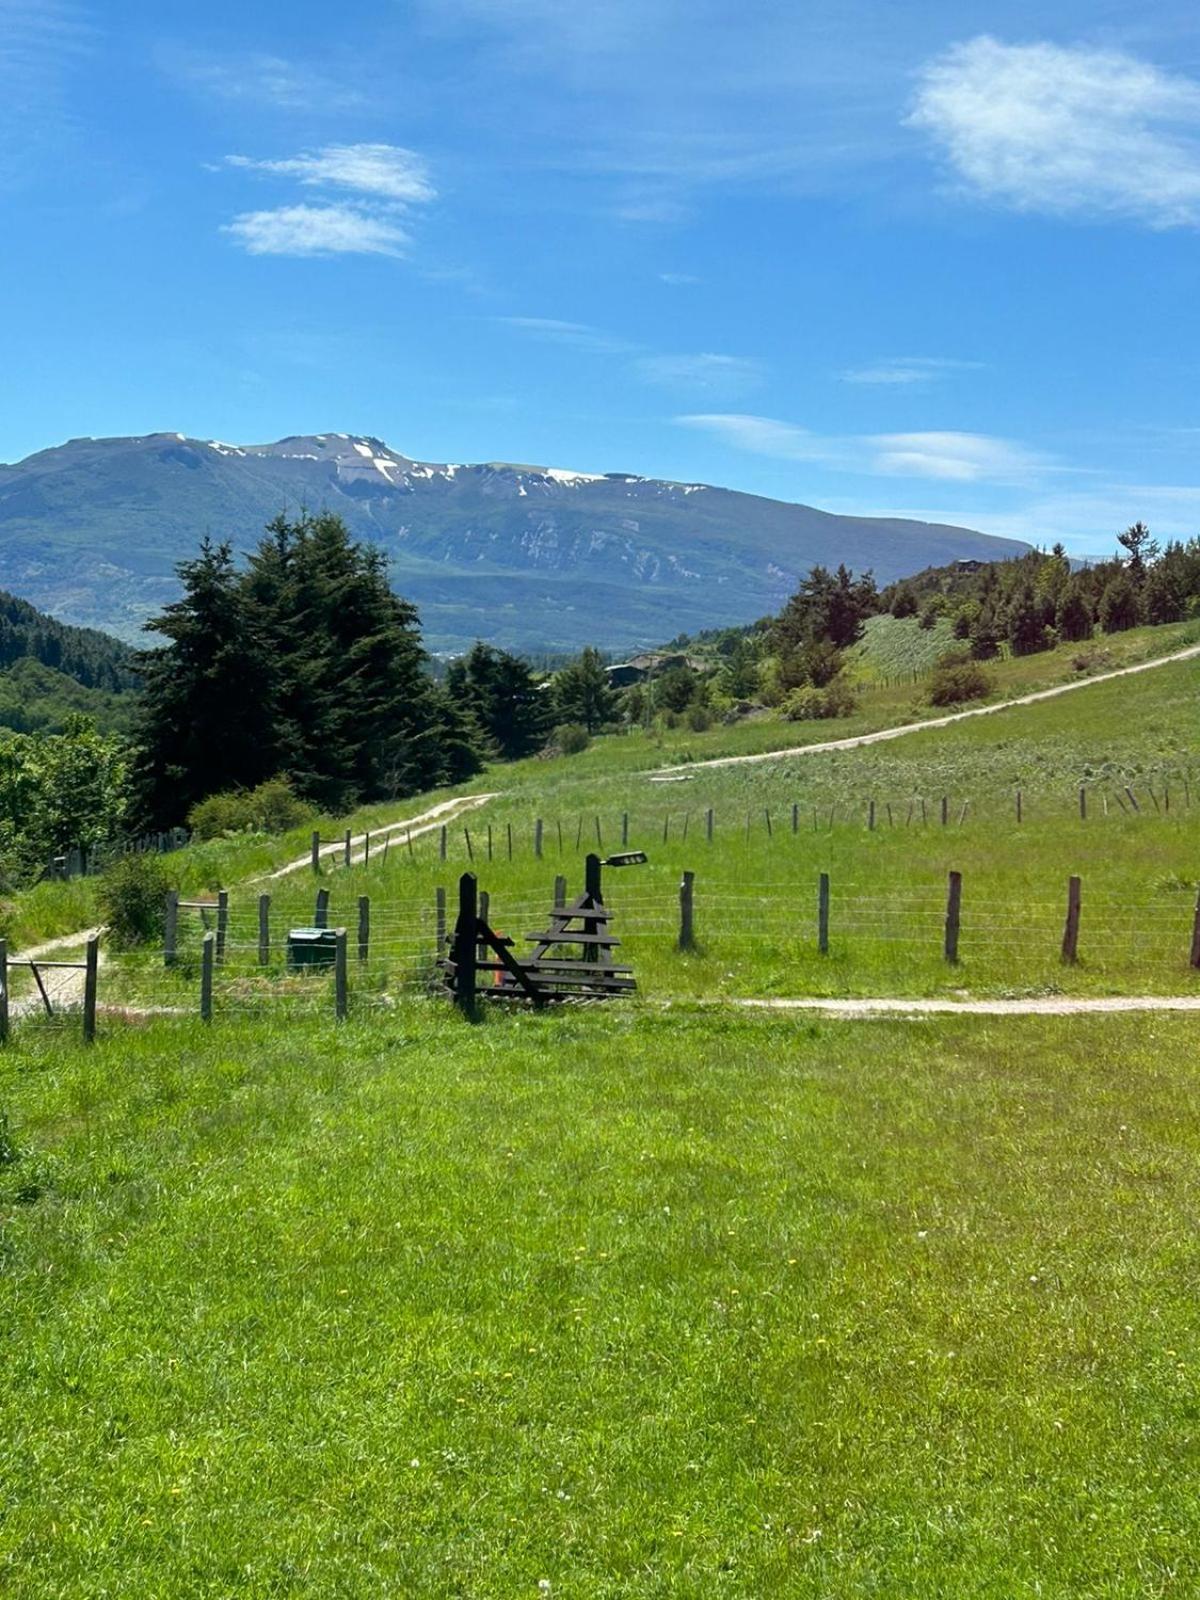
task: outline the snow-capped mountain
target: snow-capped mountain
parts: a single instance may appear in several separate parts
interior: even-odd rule
[[[335,510],[358,537],[378,543],[389,555],[397,588],[419,605],[428,642],[435,649],[459,649],[477,637],[525,649],[574,648],[591,640],[618,650],[661,641],[683,631],[747,621],[778,608],[812,564],[845,562],[856,569],[873,568],[880,582],[958,558],[999,559],[1026,547],[965,529],[896,519],[851,518],[706,485],[506,463],[429,463],[405,457],[376,438],[332,433],[291,437],[264,445],[237,445],[159,433],[135,438],[78,439],[0,468],[0,583],[62,619],[135,636],[143,620],[177,592],[174,563],[191,555],[205,533],[247,548],[281,509]]]

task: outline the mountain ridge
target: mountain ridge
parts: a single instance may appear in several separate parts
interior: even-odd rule
[[[239,445],[158,431],[147,435],[74,439],[0,468],[0,581],[63,620],[135,637],[145,619],[177,594],[174,564],[191,555],[205,532],[249,549],[276,513],[328,509],[343,515],[355,536],[377,543],[388,555],[395,585],[419,606],[430,647],[454,651],[478,636],[514,649],[570,649],[596,638],[615,649],[636,648],[685,631],[749,620],[777,609],[816,563],[872,567],[881,583],[952,559],[1002,559],[1029,546],[948,525],[889,518],[849,517],[707,484],[503,462],[428,462],[405,456],[374,435],[295,434],[265,444]]]

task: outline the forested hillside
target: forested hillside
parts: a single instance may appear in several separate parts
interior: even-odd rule
[[[0,725],[19,732],[60,731],[72,715],[90,715],[102,729],[126,729],[132,721],[136,680],[133,651],[127,645],[99,631],[63,624],[9,593],[0,590]]]

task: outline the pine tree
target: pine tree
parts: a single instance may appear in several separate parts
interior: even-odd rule
[[[477,641],[468,655],[453,663],[447,673],[447,690],[473,718],[499,755],[506,759],[516,759],[531,753],[543,744],[550,723],[548,700],[526,663],[517,657]]]
[[[1104,589],[1099,606],[1099,619],[1101,627],[1105,633],[1124,631],[1137,625],[1140,619],[1137,593],[1128,575],[1122,572],[1113,578]]]
[[[270,665],[251,629],[242,585],[234,569],[230,545],[203,540],[198,557],[177,568],[185,593],[146,627],[168,640],[165,648],[140,652],[137,659],[143,690],[134,785],[142,818],[150,826],[169,826],[181,820],[198,800],[221,790],[257,784],[275,771],[273,686]]]
[[[599,653],[594,647],[588,647],[554,677],[552,691],[555,714],[560,723],[578,723],[591,735],[616,719],[618,699],[609,686],[607,675]]]
[[[1090,638],[1093,630],[1093,616],[1082,585],[1072,579],[1060,595],[1055,615],[1055,627],[1060,638],[1065,641],[1078,642]]]

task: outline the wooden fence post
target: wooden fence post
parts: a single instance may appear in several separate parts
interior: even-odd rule
[[[167,892],[164,916],[164,966],[169,967],[175,965],[177,958],[177,941],[179,898],[178,891],[172,890]]]
[[[439,859],[444,862],[447,858],[447,852],[448,832],[447,825],[443,824],[440,829],[439,852]]]
[[[629,832],[629,813],[625,811],[622,815],[621,842],[623,847],[628,846]]]
[[[585,857],[585,894],[598,903],[602,903],[602,863],[597,855],[590,853]]]
[[[473,862],[473,848],[469,830],[465,825],[463,830],[468,859]]]
[[[1140,806],[1132,789],[1128,784],[1125,788],[1125,792],[1135,813],[1140,813]]]
[[[819,879],[818,908],[818,952],[823,955],[828,954],[829,944],[830,896],[830,875],[826,872],[821,872]]]
[[[344,864],[347,868],[351,866],[352,862],[352,839],[351,830],[347,829],[345,833],[344,846]]]
[[[1086,820],[1087,816],[1087,792],[1085,786],[1080,786],[1078,795],[1079,815],[1081,820]]]
[[[344,1021],[348,1013],[348,959],[347,930],[339,927],[335,934],[335,1014],[337,1022]]]
[[[314,831],[311,836],[311,864],[313,872],[316,873],[320,871],[320,835],[318,831]]]
[[[555,908],[563,908],[566,903],[566,880],[564,875],[556,875],[554,882],[554,899],[553,903]]]
[[[714,819],[714,812],[712,806],[706,809],[706,837],[709,844],[713,843]]]
[[[1023,819],[1022,806],[1022,792],[1018,787],[1015,796],[1016,823],[1021,824]]]
[[[539,817],[535,819],[534,841],[535,857],[541,860],[543,852],[543,819]]]
[[[489,821],[486,828],[486,843],[487,859],[490,863],[493,858],[493,832],[492,825]]]
[[[680,912],[680,927],[678,947],[681,951],[689,951],[695,948],[694,929],[694,872],[684,870],[679,892]]]
[[[366,963],[369,957],[370,935],[370,901],[369,896],[359,896],[358,905],[358,924],[357,955],[359,963]]]
[[[322,888],[317,891],[314,915],[314,926],[319,929],[328,929],[328,913],[330,893],[328,889]]]
[[[949,805],[947,796],[943,796],[941,800],[941,823],[944,827],[948,823]]]
[[[446,892],[444,888],[439,886],[436,890],[435,897],[435,930],[437,954],[439,961],[444,954],[446,943]]]
[[[1073,965],[1077,960],[1078,940],[1081,905],[1081,878],[1073,875],[1069,880],[1067,913],[1062,943],[1062,961]]]
[[[98,972],[99,938],[95,934],[87,940],[85,950],[85,967],[83,1009],[83,1039],[86,1044],[94,1043],[96,1036],[96,1021],[98,990]]]
[[[364,867],[369,866],[371,837],[369,831],[364,833],[364,848],[363,863]],[[385,839],[385,854],[386,852],[386,837]]]
[[[5,1044],[9,1037],[9,1005],[7,941],[0,937],[0,1045]]]
[[[870,799],[868,809],[868,826],[869,830],[874,831],[876,824],[876,803],[874,799]]]
[[[1194,915],[1190,956],[1190,965],[1195,969],[1200,969],[1200,893],[1198,893]]]
[[[475,1009],[475,996],[477,972],[477,934],[478,914],[477,881],[473,873],[464,873],[459,879],[459,906],[454,938],[452,957],[454,964],[453,987],[455,1003],[466,1016],[473,1017]]]
[[[507,836],[507,859],[511,861],[513,857],[513,843],[512,824],[506,824]]]
[[[258,963],[262,966],[268,965],[270,960],[270,908],[271,898],[269,894],[263,894],[258,897]]]
[[[962,876],[961,872],[953,870],[949,872],[945,920],[944,943],[944,958],[949,963],[954,964],[958,963],[958,950],[961,919],[961,904]]]
[[[213,979],[215,935],[210,931],[204,934],[202,946],[200,992],[200,1013],[202,1021],[211,1023],[213,1012]]]
[[[217,964],[223,964],[225,959],[228,929],[229,911],[229,901],[228,890],[219,890],[217,900],[216,948],[215,952]]]

